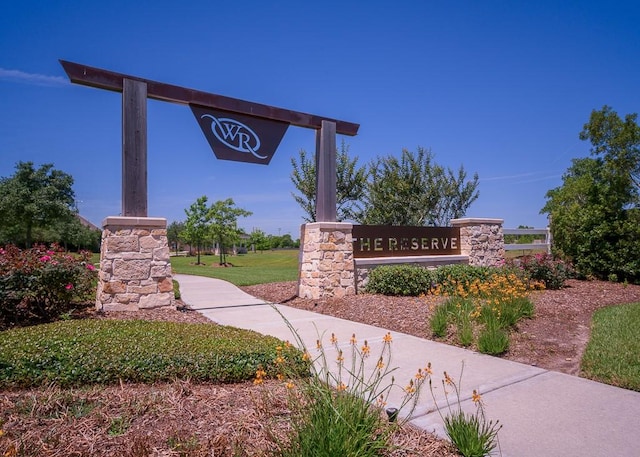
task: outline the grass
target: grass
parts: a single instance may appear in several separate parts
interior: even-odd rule
[[[640,392],[640,303],[635,303],[604,308],[595,312],[593,316],[591,337],[584,354],[581,366],[583,376],[612,385],[633,390]]]
[[[176,379],[189,379],[202,382],[238,382],[252,379],[259,366],[269,367],[275,357],[277,347],[283,343],[276,338],[264,336],[252,331],[208,324],[190,324],[170,322],[153,322],[137,320],[73,320],[3,331],[0,340],[0,388],[33,387],[53,384],[63,387],[123,382],[140,382],[151,383]],[[291,348],[292,359],[302,361],[302,354]]]
[[[100,252],[96,252],[98,253],[92,253],[91,256],[91,262],[94,266],[99,267],[100,263]]]
[[[476,343],[476,349],[483,353],[493,355],[500,355],[507,351],[509,346],[509,331],[516,325],[519,320],[532,317],[534,309],[532,302],[527,298],[518,296],[504,297],[492,303],[484,303],[478,298],[452,296],[436,307],[429,323],[433,335],[438,338],[446,338],[450,328],[455,328],[455,336],[459,344],[464,347],[471,347]]]
[[[219,256],[209,255],[201,255],[201,262],[205,265],[195,265],[197,257],[171,257],[171,263],[174,273],[204,276],[224,280],[239,286],[244,286],[276,282],[295,281],[298,277],[298,249],[287,250],[265,251],[234,256],[227,256],[227,262],[231,263],[233,267],[219,267]]]
[[[287,382],[286,408],[291,412],[291,427],[288,439],[278,440],[275,455],[279,457],[313,457],[346,456],[370,457],[386,455],[385,451],[391,448],[390,440],[392,435],[411,415],[418,399],[421,388],[430,377],[430,365],[418,371],[405,388],[402,400],[395,404],[397,410],[403,410],[407,417],[392,421],[382,412],[391,389],[395,384],[391,366],[392,337],[390,333],[386,333],[378,358],[370,354],[370,347],[366,341],[359,347],[354,333],[349,341],[349,346],[340,344],[335,334],[331,333],[330,344],[326,350],[321,335],[317,342],[317,355],[311,356],[293,325],[278,311],[293,334],[296,342],[311,362],[311,376],[294,378],[292,382]],[[275,362],[284,381],[288,379],[288,358],[279,356]],[[268,409],[277,409],[277,405],[282,403],[282,399],[264,391],[265,404]],[[366,364],[366,360],[378,360],[375,370]],[[336,353],[337,371],[333,366]]]

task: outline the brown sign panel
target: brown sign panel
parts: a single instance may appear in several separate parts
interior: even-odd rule
[[[285,133],[289,125],[285,122],[270,120],[193,105],[189,105],[215,155],[219,159],[268,165]]]
[[[451,227],[427,227],[393,226],[354,225],[352,230],[354,258],[393,257],[437,255],[460,255],[460,229]]]

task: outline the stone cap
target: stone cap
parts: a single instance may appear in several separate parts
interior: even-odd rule
[[[426,264],[449,263],[468,263],[469,259],[469,255],[430,255],[428,256],[414,256],[392,257],[360,258],[356,258],[354,259],[356,266],[379,265],[406,264],[412,263],[417,264],[421,263]]]
[[[134,227],[159,228],[166,228],[167,224],[167,218],[138,217],[112,216],[108,216],[103,220],[102,225],[104,229],[110,226],[127,227],[133,228]]]
[[[457,219],[451,219],[450,222],[453,227],[467,226],[472,225],[501,225],[504,223],[504,219],[490,218],[461,218]]]
[[[352,229],[353,225],[352,223],[340,222],[313,222],[309,223],[303,224],[303,227],[312,228],[316,228],[322,230],[341,230]]]

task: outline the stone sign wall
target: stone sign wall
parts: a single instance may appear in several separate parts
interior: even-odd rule
[[[396,264],[413,264],[429,267],[435,267],[441,265],[459,263],[482,266],[498,266],[504,259],[505,252],[502,225],[503,219],[475,218],[452,219],[451,225],[459,230],[460,254],[394,257],[360,258],[354,259],[352,225],[347,223],[311,223],[302,226],[299,271],[298,296],[305,298],[318,299],[351,295],[362,289],[366,284],[369,270],[381,265]]]
[[[109,217],[104,220],[103,225],[99,279],[96,301],[96,309],[108,311],[133,311],[146,308],[174,307],[175,303],[166,227],[166,219],[142,217]]]

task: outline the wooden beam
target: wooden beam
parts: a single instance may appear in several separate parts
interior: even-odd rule
[[[251,102],[150,80],[114,72],[71,62],[59,60],[71,81],[75,83],[113,91],[122,92],[124,79],[142,82],[147,85],[147,96],[153,99],[182,104],[194,104],[247,115],[286,122],[296,126],[320,130],[323,121],[330,121],[335,123],[337,133],[350,136],[357,135],[359,124],[352,123],[266,105]]]
[[[123,79],[122,106],[122,216],[148,217],[147,201],[147,88],[146,83],[128,79]]]
[[[323,120],[321,129],[316,132],[316,222],[335,222],[337,218],[337,210],[336,183],[337,179],[336,170],[337,157],[336,146],[336,125],[334,122]]]

